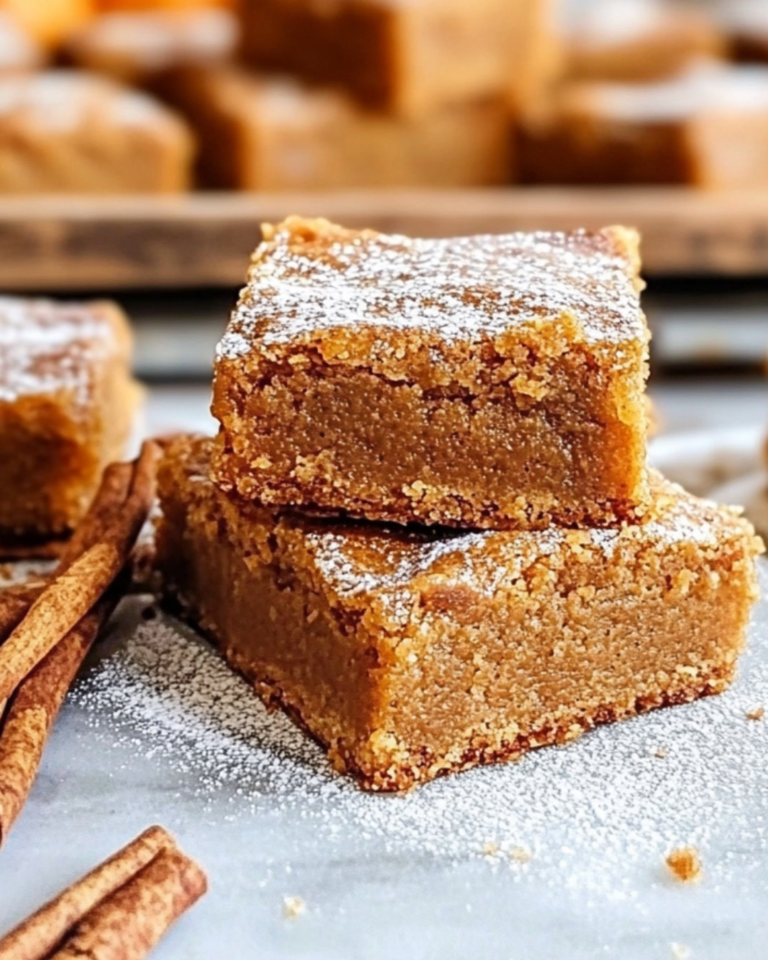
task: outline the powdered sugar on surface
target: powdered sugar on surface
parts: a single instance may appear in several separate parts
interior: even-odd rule
[[[765,864],[768,845],[768,722],[747,720],[747,712],[768,701],[768,612],[763,600],[735,686],[723,695],[597,730],[568,747],[540,750],[517,763],[479,769],[439,780],[405,796],[369,795],[332,770],[322,751],[280,712],[268,713],[243,680],[229,670],[219,656],[188,629],[162,616],[132,630],[94,664],[69,699],[94,736],[108,745],[116,765],[127,755],[148,757],[161,768],[170,795],[176,782],[192,783],[200,819],[236,822],[267,816],[277,832],[299,822],[308,829],[310,849],[330,860],[346,857],[424,858],[485,859],[512,873],[515,881],[563,887],[581,897],[587,892],[625,898],[638,896],[638,864],[653,878],[665,851],[677,845],[695,845],[700,851],[709,883],[749,882]],[[533,853],[530,863],[515,853],[520,847]]]
[[[332,329],[373,330],[380,339],[376,348],[386,351],[396,331],[417,330],[439,342],[478,342],[505,333],[519,324],[558,323],[565,315],[575,321],[587,342],[619,343],[646,338],[646,329],[628,256],[621,251],[615,238],[606,233],[533,233],[426,240],[378,234],[316,242],[303,246],[294,242],[290,230],[282,227],[258,252],[245,289],[217,351],[218,357],[233,358],[246,354],[257,342],[266,345],[311,340]]]
[[[156,10],[107,13],[93,20],[91,24],[73,38],[72,43],[77,51],[85,54],[86,61],[95,55],[96,62],[105,56],[120,58],[139,69],[158,70],[179,64],[219,62],[229,58],[232,54],[238,39],[237,21],[230,11],[204,8],[199,10],[183,11]]]
[[[114,329],[104,316],[85,305],[61,303],[40,299],[29,300],[0,296],[0,402],[13,402],[20,397],[63,392],[71,393],[79,404],[88,398],[94,362],[108,355],[116,349]]]

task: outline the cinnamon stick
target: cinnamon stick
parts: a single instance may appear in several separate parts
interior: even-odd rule
[[[101,540],[108,524],[117,514],[124,504],[129,494],[133,475],[138,464],[134,462],[119,462],[108,465],[104,470],[98,490],[86,513],[78,525],[60,557],[56,570],[57,574],[63,572],[86,551]]]
[[[93,532],[99,540],[71,563],[68,550],[62,562],[62,570],[32,605],[27,614],[0,648],[0,702],[7,699],[24,678],[83,617],[106,591],[125,565],[153,503],[156,466],[160,455],[160,447],[150,441],[145,444],[133,471],[129,492],[122,509],[107,515],[103,530],[104,517],[93,517]],[[79,549],[79,542],[92,538],[81,533],[73,538],[75,545],[71,550]]]
[[[175,848],[165,848],[131,880],[101,903],[77,925],[61,948],[51,955],[51,960],[142,960],[179,916],[192,906],[207,890],[207,878],[197,864]]]
[[[175,849],[174,839],[161,827],[153,826],[44,906],[0,940],[0,960],[43,960],[52,954],[87,915],[138,874],[165,849]]]
[[[78,557],[101,537],[108,522],[117,515],[128,494],[134,467],[132,463],[111,464],[105,470],[97,493],[76,532],[68,542],[60,542],[59,559],[55,573],[64,572]],[[37,587],[29,582],[0,590],[0,644],[18,626],[42,591],[50,577],[44,577]],[[0,701],[0,726],[8,699],[3,697]],[[0,812],[0,845],[3,837],[3,817]]]
[[[39,591],[24,584],[5,588],[0,594],[0,644],[6,637],[22,620],[39,593]]]
[[[29,609],[25,617],[0,648],[0,701],[7,699],[32,670],[69,632],[73,630],[99,599],[125,563],[125,559],[112,544],[98,544],[90,549],[47,587]]]
[[[120,593],[120,589],[113,589],[41,662],[21,684],[11,701],[4,722],[0,728],[0,847],[25,803],[37,773],[45,744],[66,695],[85,657],[102,628],[110,617]]]

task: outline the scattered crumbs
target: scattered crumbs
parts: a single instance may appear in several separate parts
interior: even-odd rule
[[[757,721],[762,720],[765,713],[765,709],[762,705],[746,712],[746,716],[748,720]]]
[[[660,759],[665,759],[668,755],[668,749],[665,747],[657,747],[653,752],[653,756]]]
[[[532,859],[533,855],[531,850],[522,846],[515,846],[510,849],[509,854],[510,859],[519,863],[529,863]]]
[[[666,858],[666,863],[674,877],[682,882],[696,882],[702,878],[702,868],[698,853],[694,847],[683,847],[671,851]]]
[[[499,854],[500,850],[500,846],[497,842],[491,841],[486,841],[482,847],[482,854],[487,857],[493,857]]]
[[[671,954],[674,960],[688,960],[691,956],[691,949],[687,945],[674,942],[671,945]]]
[[[306,913],[306,905],[303,899],[297,896],[285,896],[283,899],[283,914],[286,919],[295,919]]]

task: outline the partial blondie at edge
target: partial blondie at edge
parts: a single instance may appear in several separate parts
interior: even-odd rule
[[[117,305],[106,301],[76,303],[0,296],[0,490],[0,544],[10,541],[26,542],[64,535],[73,529],[82,516],[98,486],[104,466],[124,455],[142,392],[131,376],[132,334],[126,317]]]

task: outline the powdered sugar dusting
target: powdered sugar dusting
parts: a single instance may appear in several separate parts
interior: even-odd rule
[[[380,338],[373,349],[386,351],[396,331],[417,330],[439,342],[475,343],[501,335],[518,325],[537,323],[556,324],[566,317],[575,322],[587,342],[625,342],[646,337],[631,261],[611,232],[533,233],[426,240],[370,233],[362,235],[337,231],[305,245],[297,241],[289,222],[258,250],[244,292],[218,350],[218,356],[232,358],[244,355],[258,342],[265,345],[311,340],[334,328],[370,329]]]
[[[342,529],[310,527],[305,533],[306,546],[326,582],[340,595],[391,594],[393,604],[402,603],[401,592],[418,576],[427,574],[442,582],[466,584],[482,595],[492,596],[500,584],[514,581],[531,563],[560,551],[594,549],[613,557],[617,551],[639,552],[649,549],[660,550],[682,544],[716,547],[727,537],[751,537],[753,529],[738,517],[738,511],[690,496],[678,486],[654,475],[655,516],[642,524],[627,524],[611,529],[588,528],[577,530],[553,526],[535,531],[491,531],[414,533],[398,529],[381,534],[374,528],[356,525]]]
[[[669,21],[669,10],[661,0],[574,0],[560,0],[558,7],[560,26],[569,41],[574,42],[585,48],[598,48],[633,40],[664,29]]]
[[[268,713],[242,679],[230,671],[215,652],[172,619],[161,618],[143,624],[99,662],[75,689],[71,700],[98,737],[108,741],[117,761],[121,751],[151,755],[164,770],[168,791],[182,774],[192,782],[202,815],[225,804],[228,817],[247,818],[268,811],[278,822],[310,821],[313,839],[332,861],[353,847],[359,855],[485,857],[524,880],[529,869],[539,882],[620,896],[634,896],[634,865],[646,863],[651,871],[671,846],[691,843],[700,849],[709,881],[722,879],[735,869],[746,872],[764,859],[768,844],[768,823],[754,811],[757,797],[768,797],[768,724],[746,720],[746,711],[768,701],[768,651],[763,608],[737,682],[727,694],[597,730],[568,747],[541,750],[514,764],[478,769],[431,783],[406,796],[366,795],[331,769],[322,751],[281,713]],[[715,856],[725,835],[740,837],[730,857]],[[514,849],[522,846],[534,854],[530,865],[514,857]]]
[[[29,75],[0,77],[0,120],[8,132],[16,125],[38,125],[45,131],[68,133],[96,121],[106,128],[123,125],[155,126],[160,119],[169,120],[174,116],[160,103],[149,96],[122,86],[99,74],[73,70],[49,70]]]
[[[765,113],[768,109],[768,68],[758,65],[733,66],[710,62],[699,62],[671,79],[645,84],[621,83],[597,83],[584,85],[590,100],[602,115],[630,121],[676,121],[711,113]]]
[[[123,59],[125,63],[138,69],[157,70],[188,63],[204,63],[224,61],[232,55],[238,39],[238,28],[236,18],[230,11],[213,8],[188,10],[155,10],[106,13],[96,18],[70,40],[70,46],[87,62],[93,61],[98,64],[105,57]]]
[[[0,402],[13,402],[20,397],[63,392],[71,393],[77,403],[83,403],[89,395],[93,363],[116,350],[115,330],[103,314],[87,305],[60,303],[41,299],[31,300],[0,296]]]

